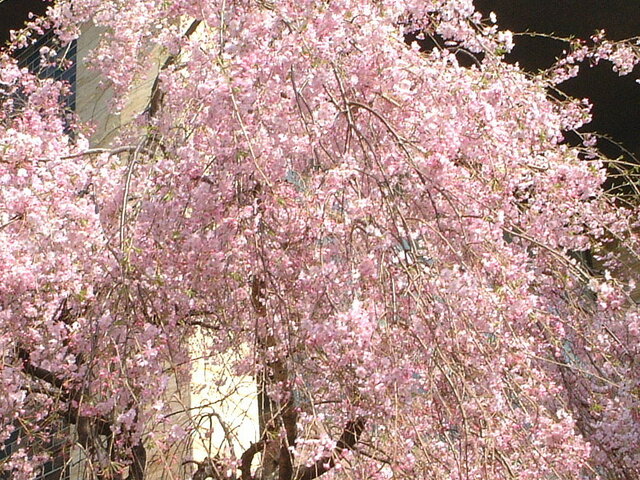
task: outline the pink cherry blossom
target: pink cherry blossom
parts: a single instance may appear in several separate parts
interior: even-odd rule
[[[638,367],[640,320],[635,291],[639,246],[636,199],[615,198],[603,188],[607,163],[590,137],[578,148],[564,143],[564,134],[590,121],[588,102],[554,99],[549,88],[577,73],[578,62],[607,60],[623,75],[638,63],[637,43],[608,41],[603,35],[578,43],[551,70],[532,77],[501,58],[514,41],[511,33],[481,21],[470,0],[296,1],[60,0],[31,29],[53,28],[62,43],[75,39],[90,21],[102,32],[99,44],[83,62],[100,74],[114,101],[105,107],[120,113],[154,64],[149,102],[101,146],[86,137],[95,127],[69,117],[62,100],[68,86],[21,70],[7,52],[0,55],[0,368],[0,442],[19,429],[22,439],[2,467],[16,478],[30,478],[53,453],[47,445],[62,436],[66,450],[82,450],[92,478],[141,480],[156,472],[195,478],[311,480],[315,478],[603,479],[636,478],[640,473],[640,371]],[[484,56],[467,69],[446,48],[425,52],[404,43],[403,34],[418,31]],[[226,403],[243,379],[250,384],[249,408]],[[254,423],[255,439],[242,445],[239,423]],[[205,451],[206,459],[191,457],[193,444]],[[206,383],[198,380],[203,363],[209,368]],[[201,406],[189,404],[198,394],[207,401]]]

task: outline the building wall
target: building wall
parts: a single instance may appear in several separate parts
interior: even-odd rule
[[[118,114],[111,113],[111,103],[113,99],[113,91],[105,85],[99,73],[92,69],[85,60],[89,53],[100,44],[101,29],[90,23],[83,26],[81,35],[78,40],[77,53],[78,62],[77,67],[77,88],[76,111],[81,121],[86,124],[92,125],[94,129],[90,138],[93,146],[106,147],[122,127],[134,120],[137,115],[144,111],[148,104],[153,84],[158,72],[161,60],[161,56],[157,48],[149,52],[148,59],[148,69],[144,78],[138,79],[128,98],[122,111]]]
[[[184,458],[189,458],[200,461],[219,452],[235,452],[238,457],[253,442],[259,438],[259,428],[256,383],[252,377],[234,375],[229,366],[233,358],[229,356],[211,355],[212,339],[208,338],[205,331],[199,331],[190,340],[191,355],[194,360],[189,384],[180,385],[175,379],[169,390],[169,398],[165,399],[179,415],[173,417],[175,423],[195,432],[192,438],[168,455],[159,453],[151,441],[147,442],[148,457],[147,478],[154,480],[185,478]],[[83,27],[77,46],[77,68],[76,111],[81,121],[94,126],[91,141],[92,146],[109,148],[118,131],[142,113],[148,106],[154,81],[164,59],[158,48],[152,48],[145,60],[149,66],[144,78],[138,79],[121,112],[117,115],[110,112],[110,103],[113,99],[113,92],[104,86],[100,75],[89,67],[83,59],[100,43],[101,29],[90,23]],[[75,466],[70,480],[83,478],[81,466]],[[192,22],[184,21],[185,28]]]
[[[201,460],[220,452],[233,453],[239,458],[243,451],[260,438],[256,382],[253,377],[236,375],[233,370],[235,354],[222,355],[210,353],[215,340],[207,337],[203,331],[192,337],[192,356],[194,360],[192,373],[190,402],[191,406],[190,419],[196,432],[192,453],[195,460]]]

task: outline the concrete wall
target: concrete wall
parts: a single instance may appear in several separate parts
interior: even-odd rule
[[[78,40],[77,51],[77,84],[76,111],[82,122],[92,125],[95,129],[91,137],[92,146],[106,147],[122,127],[130,122],[147,107],[150,97],[153,84],[158,72],[161,56],[158,49],[151,49],[148,56],[148,70],[143,78],[138,79],[127,100],[125,106],[119,114],[110,113],[113,96],[113,92],[104,82],[99,73],[89,67],[85,59],[88,53],[99,45],[102,30],[90,23],[83,26],[82,34]]]

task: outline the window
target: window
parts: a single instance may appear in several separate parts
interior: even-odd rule
[[[39,450],[43,449],[49,454],[50,460],[44,463],[37,473],[33,480],[69,480],[69,471],[68,467],[69,459],[69,449],[65,442],[69,439],[68,427],[62,427],[52,434],[50,440],[44,445],[34,445],[33,448]],[[16,428],[12,433],[10,437],[0,449],[0,466],[20,447],[21,437],[21,428]],[[8,472],[0,472],[0,480],[10,480],[12,475]]]
[[[20,67],[26,67],[31,72],[42,78],[50,78],[57,80],[66,82],[70,88],[70,93],[63,100],[67,107],[71,110],[75,110],[76,92],[76,66],[77,42],[74,41],[65,46],[60,45],[52,31],[46,31],[37,41],[25,48],[17,52],[15,56]]]
[[[70,91],[68,95],[62,99],[68,110],[75,110],[76,94],[76,67],[77,45],[75,41],[67,45],[60,45],[52,31],[47,31],[29,46],[14,52],[14,56],[18,61],[19,67],[25,67],[41,78],[50,78],[65,82],[69,85]],[[0,0],[0,47],[10,39],[10,31],[22,29],[31,16],[43,15],[50,4],[49,0]]]

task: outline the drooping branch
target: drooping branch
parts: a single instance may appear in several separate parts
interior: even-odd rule
[[[294,447],[297,437],[297,413],[293,399],[293,395],[291,391],[288,392],[289,397],[283,407],[282,415],[282,421],[286,434],[286,441],[282,441],[279,458],[279,480],[291,480],[293,477],[293,455],[290,447]]]
[[[65,385],[65,381],[57,376],[52,372],[46,369],[33,365],[29,360],[29,353],[23,349],[18,349],[18,356],[23,362],[23,367],[25,372],[32,377],[46,382],[60,390],[61,397],[68,400],[78,400],[81,396],[80,392]],[[78,431],[80,436],[88,427],[89,423],[94,431],[100,435],[110,435],[112,423],[104,419],[97,416],[89,417],[81,415],[77,407],[71,406],[65,407],[65,419],[71,424],[77,425]]]
[[[294,459],[291,447],[295,445],[298,433],[297,428],[298,416],[294,399],[292,383],[286,357],[267,362],[266,367],[258,382],[258,399],[259,403],[261,428],[265,442],[261,447],[264,451],[264,466],[267,478],[276,472],[279,480],[292,480]],[[266,317],[267,313],[266,305],[265,282],[257,276],[253,276],[251,290],[251,300],[256,314],[260,317]],[[268,387],[273,384],[280,385],[284,390],[285,398],[279,409],[267,393]],[[277,345],[278,341],[273,334],[268,334],[259,340],[263,349],[272,348]],[[280,440],[280,428],[285,429],[285,438]]]
[[[268,391],[270,386],[279,383],[283,385],[287,385],[287,377],[286,366],[281,359],[266,363],[265,368],[257,378],[258,393],[259,425],[262,436],[263,445],[261,445],[262,455],[263,476],[270,478],[277,472],[280,479],[279,471],[281,466],[282,446],[280,440],[281,414],[276,403],[269,395]],[[251,281],[251,303],[258,318],[267,318],[266,282],[257,275],[254,275]],[[258,336],[258,342],[261,348],[265,350],[277,344],[275,337],[271,334]]]

